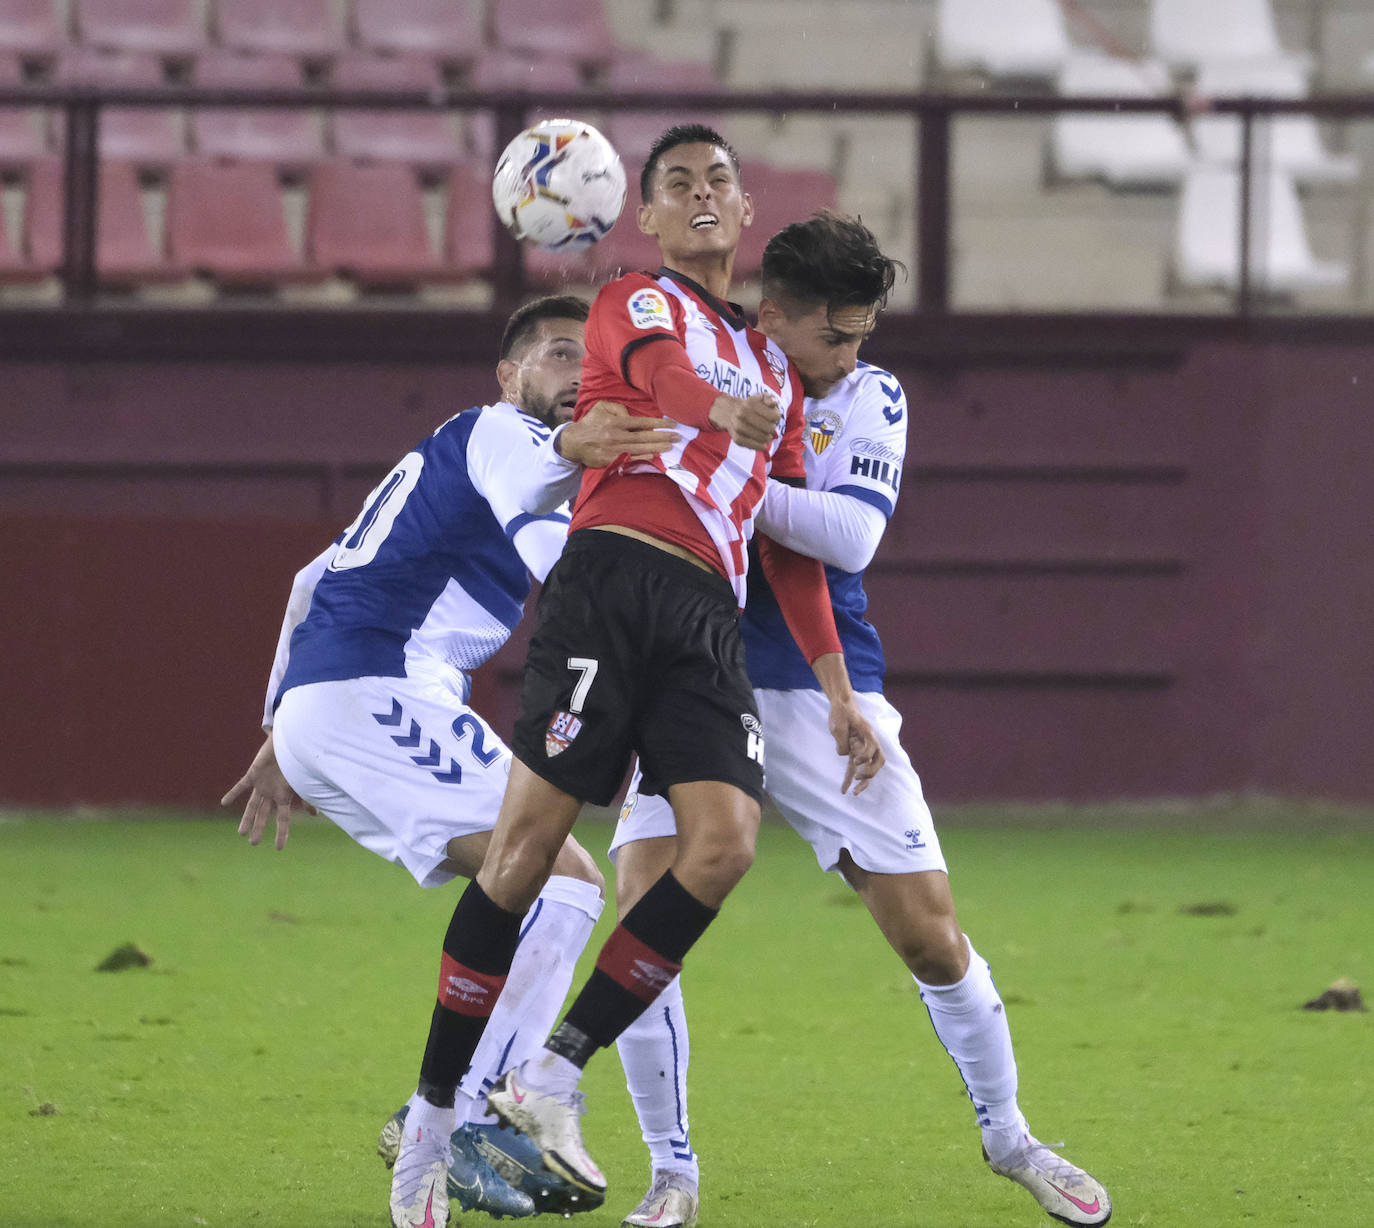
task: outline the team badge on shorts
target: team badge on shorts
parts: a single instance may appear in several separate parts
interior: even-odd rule
[[[545,739],[546,755],[551,758],[565,751],[582,729],[582,721],[577,717],[565,711],[559,711],[554,716],[546,732]]]

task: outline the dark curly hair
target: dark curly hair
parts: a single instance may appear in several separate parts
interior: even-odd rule
[[[547,319],[572,319],[584,321],[588,318],[589,307],[586,301],[574,295],[548,295],[531,300],[516,309],[509,318],[502,335],[498,356],[501,360],[510,357],[513,351],[522,346],[532,338],[540,322]]]
[[[811,309],[823,303],[829,311],[849,306],[884,305],[900,270],[905,273],[905,265],[884,255],[874,234],[859,219],[826,210],[782,228],[767,242],[762,259],[761,277],[763,297]]]

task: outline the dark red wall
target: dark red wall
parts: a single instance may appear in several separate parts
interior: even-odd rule
[[[1368,506],[1374,463],[1374,352],[1356,341],[1255,342],[1202,335],[1136,354],[1117,346],[987,359],[919,354],[888,320],[870,355],[902,375],[914,413],[902,501],[869,581],[873,618],[888,644],[891,695],[906,717],[907,743],[933,799],[1158,797],[1242,790],[1374,801],[1372,623],[1374,567]],[[449,414],[491,395],[489,362],[0,361],[0,570],[5,633],[0,803],[214,802],[256,747],[259,704],[291,575],[351,517],[363,494],[398,454]],[[519,638],[477,685],[477,703],[508,726]]]

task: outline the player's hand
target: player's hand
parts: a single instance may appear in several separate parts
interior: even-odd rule
[[[284,849],[288,838],[292,809],[302,803],[282,774],[275,758],[272,736],[270,732],[247,771],[221,800],[221,805],[230,806],[247,791],[248,797],[238,829],[238,835],[247,835],[250,846],[259,844],[269,817],[275,816],[275,845],[278,851]]]
[[[716,398],[709,411],[709,419],[716,428],[728,432],[733,442],[755,451],[764,451],[769,447],[775,437],[782,414],[778,399],[770,392],[766,391],[742,398],[722,394]]]
[[[567,425],[557,437],[556,446],[562,456],[590,468],[606,467],[622,455],[638,460],[659,454],[680,440],[670,419],[632,416],[626,406],[610,401],[598,401],[592,405],[580,419]]]
[[[864,791],[885,762],[885,757],[873,730],[859,709],[856,700],[851,696],[842,701],[832,702],[829,719],[830,730],[834,738],[837,753],[847,757],[846,773],[841,788],[842,794],[849,792],[852,784],[853,795],[857,796]]]

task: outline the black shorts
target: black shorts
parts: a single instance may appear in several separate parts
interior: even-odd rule
[[[621,786],[633,753],[639,753],[646,794],[663,794],[673,784],[702,780],[730,782],[758,800],[762,795],[762,732],[745,662],[735,597],[728,581],[652,545],[612,532],[590,529],[573,533],[542,589],[524,675],[519,713],[512,740],[512,751],[536,774],[577,799],[605,806]]]

